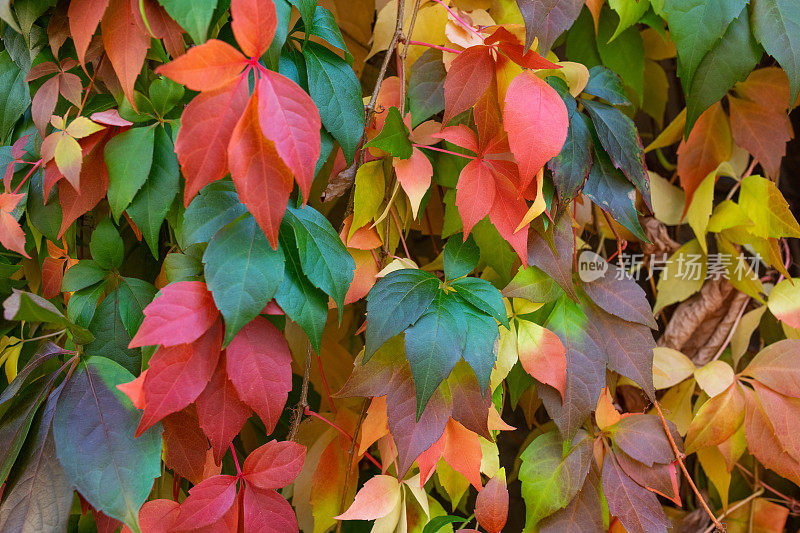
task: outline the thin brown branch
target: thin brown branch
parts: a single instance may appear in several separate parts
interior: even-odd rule
[[[308,406],[307,398],[310,378],[311,360],[313,355],[310,341],[309,339],[304,367],[304,371],[300,399],[292,414],[287,440],[294,441],[304,414]]]
[[[715,527],[717,531],[724,532],[725,528],[715,516],[696,486],[691,477],[685,465],[682,454],[676,444],[673,438],[662,412],[659,402],[655,400],[654,404],[663,427],[665,434],[682,471],[690,486],[704,510],[712,521],[713,527],[711,531],[713,531]]]
[[[724,512],[719,516],[719,519],[723,519],[731,514],[735,511],[746,505],[763,494],[765,489],[762,487],[755,492],[744,499],[731,506]],[[715,527],[716,527],[713,523],[712,525],[705,529],[702,533],[713,533]]]

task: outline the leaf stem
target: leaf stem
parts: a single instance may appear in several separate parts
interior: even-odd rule
[[[41,165],[43,160],[39,158],[39,160],[35,162],[31,168],[18,185],[13,192],[13,194],[17,194],[17,193],[25,182],[26,182],[35,170]]]
[[[441,148],[430,146],[422,145],[414,143],[413,146],[417,148],[422,148],[436,151],[469,159],[474,160],[476,159],[476,157]]]
[[[237,473],[237,477],[241,478],[242,474],[242,472],[238,458],[234,447],[233,442],[231,442],[229,446],[230,446],[230,450],[233,458]]]
[[[414,45],[423,46],[451,53],[458,54],[462,53],[462,51],[458,50],[421,41],[411,40],[407,40],[406,44],[410,45]]]
[[[691,477],[686,467],[683,459],[683,455],[678,448],[673,438],[662,412],[659,402],[655,400],[654,404],[663,427],[665,434],[682,471],[695,495],[706,513],[711,519],[713,524],[713,528],[720,532],[724,532],[725,528],[715,516],[696,486]]]
[[[390,206],[390,213],[394,221],[398,231],[400,240],[401,240],[407,259],[412,259],[408,249],[405,239],[403,235],[403,231],[400,225],[393,206]]]
[[[320,356],[317,356],[318,367],[321,377],[325,391],[327,399],[334,413],[336,413],[337,409],[333,401],[328,384],[325,374],[322,361]]]
[[[484,39],[484,36],[479,33],[471,24],[469,24],[455,13],[450,7],[441,0],[433,0],[440,4],[445,7],[445,8],[456,21],[463,25],[466,29],[470,30],[482,40]]]

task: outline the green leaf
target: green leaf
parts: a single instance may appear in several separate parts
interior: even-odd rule
[[[399,111],[396,107],[391,107],[387,114],[383,128],[380,133],[364,146],[378,148],[392,155],[401,159],[406,159],[410,158],[413,152],[413,147],[409,137],[410,132],[404,123]]]
[[[470,306],[461,304],[461,309],[464,320],[461,324],[457,334],[464,339],[463,359],[468,363],[475,373],[482,393],[487,391],[490,384],[490,378],[496,359],[494,352],[494,345],[499,335],[499,330],[495,318],[486,314],[482,311],[477,311]]]
[[[32,103],[28,90],[28,84],[24,81],[26,74],[14,62],[8,52],[4,50],[0,54],[0,143],[5,144],[10,144],[13,128],[18,120]]]
[[[348,163],[352,161],[363,133],[365,120],[361,86],[354,72],[347,62],[320,44],[308,41],[304,44],[303,51],[307,66],[309,93],[319,109],[322,122],[325,127],[341,145],[343,152]]]
[[[559,78],[552,76],[546,80],[558,92],[567,107],[569,120],[567,138],[559,154],[548,162],[548,167],[552,173],[553,182],[560,197],[563,201],[571,200],[578,194],[589,172],[592,162],[591,154],[592,144],[591,126],[588,118],[582,113],[577,111],[577,103],[568,90],[566,83]]]
[[[638,22],[647,11],[650,6],[650,0],[609,0],[609,6],[619,15],[619,24],[609,41],[613,41],[618,35],[631,26]]]
[[[149,98],[154,110],[162,117],[176,106],[184,96],[185,92],[184,86],[173,81],[165,77],[161,77],[152,82],[148,90]]]
[[[172,141],[164,129],[159,127],[155,132],[153,158],[148,178],[127,209],[128,214],[141,231],[154,257],[159,258],[158,249],[159,234],[164,220],[180,187],[179,178],[180,174],[178,162]]]
[[[480,250],[471,235],[464,239],[463,234],[459,233],[448,239],[443,251],[443,257],[444,271],[447,279],[452,280],[467,275],[476,268],[480,257]]]
[[[73,341],[77,344],[86,344],[92,342],[93,336],[90,331],[69,321],[52,303],[37,295],[21,291],[15,290],[3,303],[5,320],[50,323],[68,329],[73,337]]]
[[[586,86],[583,91],[588,94],[602,98],[613,105],[630,105],[631,103],[626,94],[619,76],[614,71],[602,66],[594,66],[589,71],[590,76]]]
[[[415,127],[432,116],[444,110],[444,83],[446,72],[442,59],[442,52],[435,49],[428,49],[411,65],[409,77],[408,96],[412,127]]]
[[[687,139],[692,127],[703,111],[722,98],[736,82],[745,80],[763,55],[761,49],[751,35],[746,6],[737,19],[732,22],[721,40],[714,44],[698,65],[694,74],[690,85],[683,83],[687,97],[687,112],[685,134]]]
[[[105,289],[104,284],[98,284],[75,292],[71,295],[66,310],[66,315],[69,320],[82,327],[88,328],[94,316],[98,302]]]
[[[321,289],[333,299],[338,308],[340,316],[343,310],[345,296],[353,279],[355,267],[354,260],[327,219],[312,207],[297,208],[288,206],[285,219],[293,230],[299,258],[304,274],[315,286]]]
[[[391,272],[377,281],[367,296],[367,315],[365,361],[369,360],[376,350],[388,340],[403,331],[417,320],[429,306],[438,292],[439,280],[433,275],[425,271],[414,269],[402,269]]]
[[[618,24],[618,16],[610,10],[604,9],[601,14],[597,36],[597,48],[602,64],[619,74],[625,84],[632,89],[638,97],[638,102],[642,102],[644,91],[644,76],[645,54],[643,42],[640,32],[636,27],[631,27],[621,33],[610,43],[608,42]],[[587,65],[588,69],[595,65]]]
[[[352,65],[353,61],[353,57],[347,49],[344,39],[337,23],[332,13],[327,9],[321,6],[316,6],[313,17],[313,21],[309,33],[321,38],[344,52],[346,61]]]
[[[592,16],[588,8],[584,7],[575,22],[569,30],[567,35],[566,46],[566,57],[571,61],[582,63],[589,68],[602,64],[595,38],[595,28]]]
[[[453,368],[464,353],[466,340],[462,332],[466,319],[459,301],[451,294],[438,291],[427,309],[412,326],[405,331],[405,342],[406,354],[413,376],[417,402],[416,416],[418,420],[433,393],[443,380],[447,378]]]
[[[295,322],[303,329],[317,354],[321,353],[322,336],[328,313],[328,299],[325,293],[311,283],[304,273],[298,253],[293,231],[284,223],[279,234],[279,243],[285,257],[284,277],[275,295],[275,300],[289,318]]]
[[[767,53],[774,57],[786,72],[789,78],[791,89],[790,102],[796,101],[800,87],[800,4],[793,0],[752,0],[752,15],[753,33],[755,37],[763,46]]]
[[[161,425],[157,424],[136,438],[134,436],[141,414],[131,403],[128,397],[116,388],[119,384],[132,381],[134,376],[113,361],[100,357],[91,357],[81,363],[67,382],[55,411],[53,433],[58,457],[70,482],[91,505],[108,516],[122,521],[132,529],[138,532],[138,511],[149,495],[154,481],[161,473]]]
[[[292,14],[292,5],[286,0],[275,0],[274,2],[276,11],[277,25],[273,40],[267,52],[262,57],[267,65],[272,70],[277,70],[282,48],[286,41],[290,28],[290,22]]]
[[[123,242],[118,231],[109,218],[104,218],[97,226],[92,234],[90,244],[90,249],[92,257],[99,267],[106,270],[117,269],[122,265],[124,254],[124,247]]]
[[[667,13],[671,39],[676,43],[678,59],[678,75],[686,92],[686,88],[691,87],[694,75],[703,58],[724,35],[730,23],[741,14],[749,0],[665,0],[664,11]]]
[[[425,526],[422,533],[437,533],[443,529],[447,525],[460,522],[465,523],[468,519],[467,518],[451,515],[440,516],[432,517],[430,521]]]
[[[65,273],[62,282],[62,291],[67,292],[77,291],[84,289],[102,281],[108,274],[106,270],[102,268],[93,260],[80,260],[79,262],[68,269]]]
[[[592,455],[592,444],[585,432],[581,431],[576,435],[566,452],[560,436],[557,431],[550,431],[539,436],[522,452],[519,478],[522,484],[522,493],[526,508],[526,530],[531,529],[544,518],[567,506],[581,488],[591,465]]]
[[[147,180],[153,160],[155,129],[151,127],[136,127],[113,137],[105,146],[104,155],[109,177],[108,200],[114,218],[118,220],[121,215]]]
[[[122,365],[129,372],[138,374],[141,370],[141,350],[128,348],[132,338],[122,321],[121,310],[123,306],[118,288],[106,295],[106,296],[97,308],[88,329],[94,336],[94,341],[88,344],[85,349],[86,353],[93,356],[101,356]]]
[[[638,220],[638,215],[635,204],[636,194],[634,187],[612,163],[607,154],[595,148],[595,161],[590,171],[589,176],[582,192],[602,209],[611,215],[613,219],[621,224],[645,242],[649,242]]]
[[[510,298],[523,298],[532,302],[543,303],[548,303],[556,299],[563,292],[555,281],[538,267],[530,266],[519,270],[512,280],[502,291],[503,296]]]
[[[304,23],[307,28],[312,27],[314,18],[316,11],[316,0],[289,0],[290,3],[297,8]]]
[[[179,281],[183,281],[202,280],[203,270],[203,265],[201,261],[187,254],[177,253],[169,253],[164,260],[164,270],[168,283],[173,283]]]
[[[232,181],[217,181],[203,188],[190,204],[184,213],[182,246],[185,250],[192,244],[208,242],[218,230],[248,211],[240,201]]]
[[[506,240],[501,236],[494,225],[489,222],[487,217],[476,224],[470,233],[479,247],[482,260],[499,274],[504,279],[510,279],[512,269],[517,259],[517,255]]]
[[[58,192],[56,186],[51,190],[46,202],[44,197],[43,184],[44,172],[37,170],[30,178],[29,194],[27,200],[26,206],[29,224],[37,230],[49,240],[55,243],[58,239],[62,218],[62,211],[61,206],[58,200]]]
[[[225,345],[231,342],[238,331],[258,315],[274,296],[284,276],[284,254],[280,247],[276,251],[272,248],[263,232],[252,216],[247,216],[226,226],[216,233],[210,242],[203,257],[207,285],[213,296],[216,305],[225,319]]]
[[[205,42],[207,35],[208,29],[213,13],[217,6],[217,0],[158,0],[160,4],[164,7],[169,15],[184,29],[188,32],[195,44],[199,44]]]
[[[124,277],[119,280],[119,284],[117,288],[116,298],[120,319],[126,330],[131,337],[137,332],[144,318],[143,312],[145,307],[150,304],[155,297],[158,291],[155,286],[148,282],[136,278]]]
[[[595,128],[600,143],[608,155],[614,167],[619,168],[627,179],[636,186],[644,198],[646,204],[650,206],[650,185],[644,161],[644,150],[636,127],[631,119],[616,108],[594,101],[583,101],[585,108],[589,113]],[[599,147],[595,144],[595,153]]]
[[[479,278],[465,277],[456,280],[451,283],[451,287],[455,290],[458,295],[471,305],[481,312],[494,318],[506,327],[508,327],[508,320],[500,291],[487,281]]]

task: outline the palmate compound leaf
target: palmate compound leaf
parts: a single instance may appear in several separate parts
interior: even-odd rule
[[[260,313],[274,296],[284,276],[284,255],[282,249],[273,250],[263,232],[252,216],[248,215],[235,221],[218,231],[211,240],[203,256],[205,276],[208,287],[214,298],[215,304],[225,319],[225,336],[224,345],[228,345],[237,333]]]
[[[592,449],[591,440],[585,432],[579,430],[566,450],[558,431],[551,431],[537,437],[522,453],[519,478],[522,483],[522,495],[526,503],[526,529],[530,529],[546,517],[567,506],[583,485],[592,460]]]
[[[415,269],[402,269],[387,274],[374,285],[367,296],[367,317],[365,362],[387,341],[402,332],[422,315],[436,296],[439,286],[439,280],[433,275],[424,271]]]
[[[160,475],[161,443],[161,427],[154,427],[134,439],[134,435],[139,415],[126,396],[116,389],[116,385],[131,381],[134,377],[117,364],[105,358],[96,357],[81,361],[66,385],[56,408],[53,423],[53,432],[58,458],[70,482],[92,506],[109,516],[122,521],[135,530],[138,522],[138,512],[151,490],[154,479]]]

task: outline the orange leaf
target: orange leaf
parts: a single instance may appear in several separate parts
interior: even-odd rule
[[[21,229],[20,225],[11,213],[16,207],[19,202],[25,195],[23,194],[1,193],[0,196],[0,243],[6,248],[18,252],[26,257],[30,257],[25,250],[25,232]]]
[[[232,22],[232,30],[237,41],[244,53],[249,57],[259,57],[267,51],[273,39],[277,25],[277,18],[275,6],[272,0],[232,0],[231,4]]]
[[[729,123],[721,104],[717,102],[704,112],[698,119],[687,140],[682,140],[678,150],[677,170],[681,185],[686,193],[686,205],[684,209],[684,214],[688,208],[695,192],[706,176],[717,168],[719,164],[730,159],[732,153],[733,145]]]
[[[293,183],[291,171],[281,159],[273,143],[264,136],[259,123],[258,106],[259,84],[234,129],[228,147],[228,162],[231,174],[240,198],[254,216],[273,248],[277,249],[279,227],[287,206]]]
[[[248,89],[246,83],[235,82],[217,90],[202,93],[193,99],[186,107],[182,115],[181,124],[176,141],[175,148],[186,182],[184,193],[184,202],[187,207],[192,199],[205,185],[222,178],[228,173],[228,146],[234,129],[248,102]]]
[[[275,72],[265,71],[259,81],[258,111],[260,127],[265,137],[273,142],[279,155],[294,175],[302,193],[304,203],[308,201],[317,161],[320,155],[321,145],[320,137],[321,119],[316,106],[310,96],[291,80]]]
[[[157,68],[155,73],[163,75],[196,91],[209,91],[229,85],[240,76],[243,70],[247,65],[247,59],[231,45],[219,40],[211,39],[201,45],[190,48],[187,52],[170,62]]]
[[[355,500],[345,513],[334,518],[338,520],[374,520],[387,515],[399,504],[401,496],[401,488],[397,479],[387,475],[377,475],[366,482],[356,495]]]
[[[502,531],[506,523],[508,514],[509,502],[509,496],[505,480],[495,474],[487,483],[479,493],[475,502],[475,516],[478,523],[490,533],[498,533]]]
[[[471,108],[486,91],[489,87],[493,79],[494,63],[492,59],[490,46],[479,45],[468,48],[456,57],[452,62],[444,83],[445,109],[443,124],[447,124],[455,116]]]
[[[555,333],[535,323],[521,320],[518,324],[518,352],[520,361],[525,371],[542,383],[548,384],[558,390],[563,400],[566,387],[566,370],[567,364],[565,347]]]
[[[780,169],[781,161],[786,151],[786,144],[793,136],[791,123],[788,116],[782,111],[766,108],[757,103],[730,96],[728,100],[730,109],[730,124],[733,138],[737,145],[747,150],[758,160],[768,176],[776,177]]]
[[[85,59],[85,55],[97,27],[103,17],[110,0],[75,0],[70,2],[68,7],[69,31],[74,43],[79,61],[83,66]]]
[[[129,0],[111,0],[101,23],[101,29],[105,50],[129,102],[136,110],[136,105],[134,101],[134,84],[140,72],[150,45],[150,36],[140,31],[136,24]]]
[[[491,210],[495,195],[495,184],[491,169],[483,160],[476,159],[469,162],[462,170],[457,184],[456,197],[456,205],[463,224],[465,238],[477,222],[483,219]]]
[[[431,185],[431,180],[433,173],[433,168],[430,161],[420,149],[414,147],[411,158],[405,159],[393,158],[393,165],[398,180],[403,189],[408,196],[411,203],[413,217],[416,218],[422,200]]]

